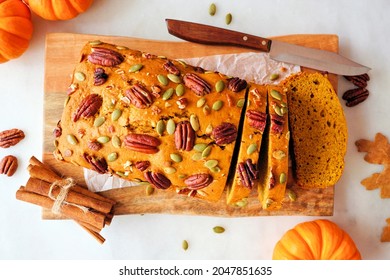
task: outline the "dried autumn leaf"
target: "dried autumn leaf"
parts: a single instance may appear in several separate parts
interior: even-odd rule
[[[373,190],[379,188],[380,192],[381,198],[390,198],[390,145],[387,138],[381,133],[377,133],[373,142],[365,139],[361,139],[355,142],[355,146],[356,145],[359,152],[365,152],[367,153],[364,158],[367,162],[375,164],[380,164],[384,167],[381,173],[375,173],[371,176],[362,180],[361,184],[366,187],[367,190]]]

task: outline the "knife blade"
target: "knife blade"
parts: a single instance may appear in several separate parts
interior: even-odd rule
[[[270,57],[275,60],[294,64],[318,70],[336,74],[349,76],[360,75],[368,72],[371,68],[360,64],[338,54],[333,52],[300,46],[244,33],[212,26],[192,22],[170,19],[166,19],[167,28],[169,33],[177,37],[188,41],[202,44],[217,45],[229,45],[249,48],[269,53]]]

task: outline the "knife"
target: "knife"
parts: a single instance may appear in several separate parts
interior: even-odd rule
[[[360,75],[368,72],[370,68],[355,62],[336,53],[328,51],[305,47],[260,37],[248,34],[226,29],[190,22],[171,19],[166,19],[167,28],[169,33],[184,40],[202,44],[219,45],[230,45],[250,48],[269,53],[270,57],[275,60],[290,63],[336,74],[348,76]]]

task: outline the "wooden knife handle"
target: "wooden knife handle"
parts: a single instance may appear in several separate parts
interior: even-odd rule
[[[185,40],[201,44],[220,45],[232,45],[251,48],[269,53],[272,41],[268,39],[239,32],[221,28],[201,24],[183,21],[168,19],[166,21],[169,33]]]

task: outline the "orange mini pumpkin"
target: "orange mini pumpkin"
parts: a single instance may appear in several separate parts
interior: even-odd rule
[[[287,231],[274,247],[273,258],[275,260],[360,260],[361,256],[360,253],[351,237],[336,224],[328,220],[322,219],[300,223],[293,228]]]
[[[33,31],[33,27],[30,10],[26,4],[20,0],[0,0],[0,64],[20,56],[27,50]]]
[[[71,19],[84,12],[90,7],[94,0],[65,0],[67,1],[61,0],[24,0],[29,5],[31,10],[36,14],[41,17],[48,20],[67,20]]]

